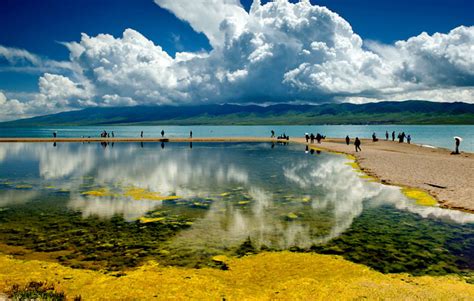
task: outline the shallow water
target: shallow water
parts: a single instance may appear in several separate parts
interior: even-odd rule
[[[209,266],[226,267],[211,258],[216,255],[240,256],[265,250],[286,250],[339,254],[353,261],[362,263],[384,272],[409,272],[415,274],[437,274],[470,272],[474,267],[474,215],[457,211],[421,206],[401,193],[399,188],[375,183],[352,168],[350,159],[340,155],[305,151],[304,146],[261,143],[174,143],[170,144],[150,143],[83,144],[79,143],[31,144],[0,144],[0,244],[20,247],[37,252],[47,252],[65,265],[81,268],[117,270],[136,266],[151,257],[164,264],[198,267]],[[15,249],[14,254],[21,256],[22,252]]]
[[[275,131],[277,135],[285,133],[291,137],[302,137],[307,132],[320,133],[334,138],[355,137],[371,138],[374,131],[380,139],[385,139],[385,132],[404,132],[411,135],[413,143],[451,149],[455,148],[453,136],[460,136],[464,139],[460,147],[461,151],[474,152],[474,125],[312,125],[294,126],[290,125],[268,126],[200,126],[196,125],[190,126],[102,126],[72,126],[50,127],[8,128],[0,128],[0,137],[52,137],[52,132],[57,131],[59,137],[98,137],[103,130],[110,132],[114,131],[115,137],[139,137],[141,131],[144,131],[144,137],[160,137],[162,128],[167,137],[188,137],[191,129],[195,137],[238,137],[246,136],[269,137],[271,129]]]

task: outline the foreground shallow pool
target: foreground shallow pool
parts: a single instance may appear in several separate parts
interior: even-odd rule
[[[239,256],[266,251],[287,250],[341,255],[352,261],[364,264],[383,272],[406,272],[417,274],[471,273],[474,267],[474,215],[435,207],[421,206],[401,193],[400,188],[377,183],[352,168],[350,159],[340,155],[305,150],[305,146],[259,143],[127,144],[82,144],[78,143],[50,144],[35,143],[31,144],[0,144],[0,251],[20,258],[53,260],[70,267],[119,271],[140,265],[151,258],[163,264],[195,267],[209,266],[226,269],[225,264],[218,255]]]

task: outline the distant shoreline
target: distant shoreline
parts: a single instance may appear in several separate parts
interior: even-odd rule
[[[436,198],[441,207],[466,211],[474,214],[474,188],[472,184],[474,180],[474,154],[463,152],[459,155],[451,155],[450,150],[439,148],[426,147],[421,145],[384,141],[373,142],[369,139],[362,139],[362,152],[355,152],[353,145],[346,145],[342,139],[327,138],[320,144],[307,144],[303,138],[292,138],[288,140],[259,137],[216,137],[184,138],[105,138],[95,137],[93,138],[0,138],[0,143],[58,143],[83,142],[81,143],[99,142],[176,142],[268,142],[272,143],[287,142],[313,146],[323,150],[353,155],[362,170],[385,184],[421,189]]]

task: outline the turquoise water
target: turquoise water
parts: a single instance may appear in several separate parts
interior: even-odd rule
[[[386,131],[397,133],[402,131],[412,136],[412,143],[430,145],[450,149],[454,148],[453,136],[459,136],[464,139],[461,145],[461,151],[474,152],[474,125],[348,125],[299,126],[298,126],[287,125],[289,126],[95,126],[73,127],[42,127],[20,128],[0,128],[0,137],[52,137],[52,132],[57,131],[59,137],[98,137],[100,132],[104,130],[109,132],[114,131],[115,137],[139,137],[140,131],[144,131],[144,137],[160,137],[162,128],[167,137],[188,137],[191,129],[195,137],[251,136],[268,137],[272,129],[278,135],[284,133],[292,137],[301,137],[307,132],[320,133],[328,137],[341,138],[345,136],[371,138],[372,132],[376,133],[378,137],[383,139]]]
[[[165,264],[197,267],[213,266],[212,255],[240,256],[265,250],[275,251],[284,250],[339,254],[350,260],[368,265],[383,272],[406,272],[417,274],[470,273],[474,267],[474,214],[421,205],[401,194],[400,188],[374,182],[352,169],[350,160],[344,156],[321,152],[307,151],[304,146],[263,143],[121,143],[2,143],[0,147],[0,244],[24,248],[8,253],[20,257],[26,252],[45,252],[62,264],[78,268],[117,270],[136,266],[151,258]]]

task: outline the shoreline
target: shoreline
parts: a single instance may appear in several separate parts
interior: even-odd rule
[[[369,139],[362,139],[362,152],[355,152],[352,144],[346,146],[344,139],[326,138],[321,144],[315,143],[311,144],[306,142],[304,138],[291,138],[287,140],[259,137],[210,137],[188,138],[161,138],[157,137],[145,138],[105,138],[95,137],[93,138],[0,138],[0,143],[34,143],[83,142],[185,142],[288,142],[311,146],[326,151],[352,155],[363,172],[384,184],[393,185],[405,188],[415,188],[426,192],[435,198],[442,208],[453,209],[474,213],[474,188],[472,184],[474,177],[474,154],[462,152],[458,155],[451,155],[450,150],[442,148],[432,148],[419,145],[380,140],[374,143]]]

